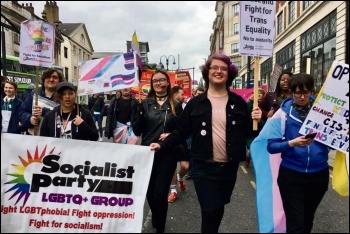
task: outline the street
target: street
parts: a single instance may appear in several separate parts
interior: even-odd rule
[[[255,201],[255,182],[254,170],[252,167],[246,168],[242,162],[238,172],[237,182],[231,199],[231,203],[225,206],[225,213],[219,231],[221,233],[258,233],[258,228]],[[196,233],[200,232],[200,226],[201,218],[199,205],[194,188],[192,179],[185,180],[187,190],[183,192],[178,189],[178,197],[175,203],[169,203],[168,216],[165,233]],[[313,233],[349,233],[349,198],[340,196],[332,189],[331,184],[332,179],[330,176],[330,186],[316,213],[314,222]],[[155,229],[152,228],[151,221],[151,215],[148,206],[147,201],[145,201],[143,229],[141,233],[154,233]]]
[[[236,185],[231,199],[231,203],[225,206],[225,213],[219,231],[221,233],[258,233],[258,227],[255,200],[255,176],[252,164],[248,169],[244,165],[243,161],[238,170]],[[176,202],[169,203],[167,221],[165,233],[196,233],[200,232],[201,215],[199,206],[192,179],[184,179],[187,189],[184,193],[177,187],[178,196]],[[332,189],[332,170],[330,174],[329,188],[317,210],[314,221],[313,233],[349,233],[349,197],[342,197]],[[145,198],[143,225],[142,233],[154,233],[155,229],[152,228],[151,219],[151,214]],[[112,142],[112,139],[109,140],[104,137],[104,142]],[[105,117],[102,125],[105,126]]]

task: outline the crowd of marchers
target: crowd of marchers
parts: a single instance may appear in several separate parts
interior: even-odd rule
[[[177,201],[177,186],[183,191],[187,189],[183,177],[192,177],[200,206],[202,233],[217,233],[224,215],[225,207],[230,201],[237,177],[239,162],[246,161],[246,166],[250,166],[250,150],[260,133],[270,131],[266,150],[272,154],[281,153],[282,159],[277,180],[286,217],[286,232],[311,232],[315,213],[317,208],[328,188],[328,166],[327,161],[329,148],[311,138],[307,139],[298,132],[314,101],[314,79],[309,75],[284,72],[279,76],[275,92],[259,91],[258,105],[254,106],[253,97],[247,102],[241,97],[230,90],[233,81],[239,72],[228,56],[221,53],[215,53],[201,67],[202,76],[205,82],[205,87],[194,90],[192,97],[185,101],[183,89],[179,86],[172,86],[167,71],[155,70],[150,81],[150,89],[146,98],[138,100],[133,97],[130,87],[118,90],[109,105],[107,113],[103,114],[105,105],[103,94],[94,94],[86,105],[77,104],[78,95],[75,85],[66,81],[60,72],[50,67],[42,75],[41,80],[42,86],[37,90],[30,90],[25,97],[17,97],[17,84],[2,76],[1,119],[1,132],[6,133],[36,135],[48,137],[93,141],[103,141],[103,136],[118,144],[135,144],[137,138],[140,145],[147,146],[154,151],[153,165],[146,195],[152,215],[152,225],[159,234],[166,230],[168,203]],[[287,115],[284,134],[274,133],[274,125],[277,120],[273,117],[277,112]],[[106,123],[104,131],[101,123],[106,114]],[[254,121],[258,122],[258,131],[252,128]],[[43,105],[38,100],[46,100],[51,106]],[[177,163],[181,166],[177,172]]]

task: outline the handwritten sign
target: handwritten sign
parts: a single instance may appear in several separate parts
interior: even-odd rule
[[[275,92],[275,91],[277,84],[279,76],[282,74],[282,67],[276,63],[275,63],[272,76],[271,76],[268,90],[270,91],[268,92]]]
[[[301,134],[305,135],[313,132],[317,132],[315,140],[345,153],[349,153],[349,65],[338,61],[334,61],[323,86],[318,95],[316,100],[299,132]]]
[[[275,28],[274,28],[276,1],[240,1],[240,54],[250,56],[266,56],[271,57],[273,53],[274,42]]]
[[[55,28],[53,24],[46,22],[40,21],[26,20],[21,23],[20,46],[20,63],[35,66],[51,67],[53,63],[54,57]]]

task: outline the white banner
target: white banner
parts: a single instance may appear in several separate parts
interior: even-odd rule
[[[96,93],[112,91],[114,90],[138,86],[139,82],[138,75],[138,71],[136,63],[136,51],[122,54],[115,55],[93,60],[81,62],[79,65],[79,76],[80,76],[78,84],[78,96],[87,95]]]
[[[30,233],[34,232],[51,233],[91,232],[112,233],[141,233],[142,229],[144,203],[154,157],[154,152],[145,146],[85,141],[1,133],[1,232],[11,232]]]
[[[19,56],[21,64],[25,64],[35,66],[50,67],[53,65],[54,57],[55,31],[55,26],[51,23],[40,21],[26,20],[21,23],[20,38],[20,54]]]
[[[273,53],[275,30],[275,13],[276,1],[239,1],[240,5],[240,55],[255,56],[264,56],[271,57]]]
[[[320,91],[315,102],[311,109],[300,130],[299,133],[305,135],[310,133],[317,132],[315,140],[345,153],[349,153],[349,65],[338,61],[334,61],[329,71],[327,78]]]

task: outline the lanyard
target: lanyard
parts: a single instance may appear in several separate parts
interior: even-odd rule
[[[70,117],[72,112],[70,112],[66,120],[63,119],[63,117],[62,108],[60,111],[61,117],[63,121],[63,127],[62,124],[62,120],[61,123],[61,131],[62,135],[64,133],[68,123]]]

